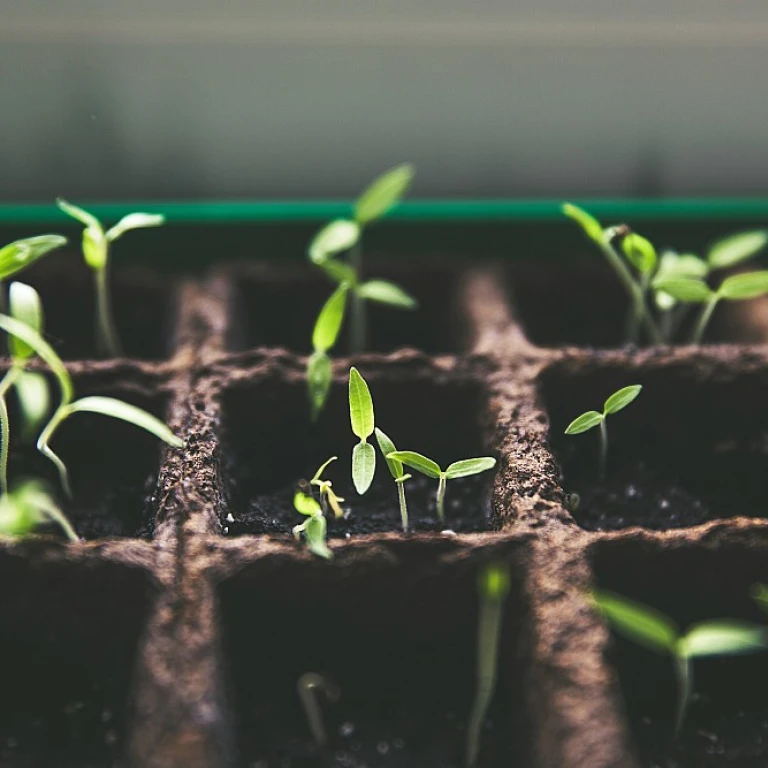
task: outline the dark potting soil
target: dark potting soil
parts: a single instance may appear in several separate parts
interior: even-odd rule
[[[445,498],[445,522],[437,518],[435,495],[438,481],[416,474],[406,482],[405,489],[409,520],[409,531],[438,531],[449,530],[459,533],[475,532],[490,529],[491,515],[489,485],[490,473],[449,481]],[[346,517],[338,519],[331,513],[328,517],[328,538],[342,538],[357,535],[402,530],[397,488],[392,478],[385,478],[382,470],[364,496],[359,496],[350,481],[333,486],[335,492],[346,500],[341,505]],[[243,511],[234,504],[223,521],[224,533],[231,536],[247,534],[291,533],[293,527],[306,519],[294,509],[293,500],[296,489],[300,487],[308,493],[306,480],[269,494],[259,495],[249,500],[247,510]]]

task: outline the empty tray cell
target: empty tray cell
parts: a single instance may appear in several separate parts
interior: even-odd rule
[[[294,491],[311,479],[322,463],[333,455],[339,458],[329,466],[324,478],[332,481],[334,491],[346,500],[342,504],[348,515],[343,519],[329,518],[329,537],[401,530],[397,488],[374,438],[370,439],[376,450],[376,476],[367,494],[359,497],[351,482],[351,451],[357,441],[350,428],[347,381],[337,381],[332,388],[326,408],[317,422],[311,423],[305,382],[298,378],[288,379],[277,373],[247,384],[238,385],[227,391],[224,402],[223,465],[228,499],[224,529],[229,535],[248,533],[287,533],[304,519],[293,508]],[[488,446],[484,436],[490,414],[479,381],[463,379],[437,382],[430,376],[411,376],[403,369],[368,377],[377,423],[401,450],[415,450],[437,461],[443,467],[462,458],[488,455]],[[492,526],[490,496],[494,472],[448,481],[445,499],[445,524],[439,522],[434,501],[438,482],[413,471],[405,486],[411,530],[452,530],[459,532],[482,530]]]
[[[527,338],[532,344],[543,347],[576,346],[602,348],[621,347],[625,342],[629,301],[622,285],[607,265],[587,259],[576,264],[544,257],[538,263],[524,261],[510,265],[508,272],[514,307]],[[762,299],[743,302],[720,301],[704,338],[705,342],[765,343],[768,338],[768,302]],[[675,342],[688,342],[701,306],[690,306],[674,337]]]
[[[275,267],[235,273],[239,289],[240,305],[231,321],[230,345],[234,350],[258,347],[282,347],[298,353],[310,353],[313,328],[320,310],[336,286],[318,271],[308,266],[299,266],[290,270]],[[418,308],[411,311],[367,301],[368,344],[365,351],[388,352],[402,348],[414,348],[430,354],[454,353],[464,347],[466,331],[461,307],[457,306],[460,272],[437,267],[382,269],[373,266],[366,270],[370,278],[380,278],[396,282],[418,301]],[[335,354],[348,353],[351,300],[348,299],[347,311]]]
[[[104,356],[97,350],[95,335],[95,283],[93,274],[81,257],[66,254],[62,256],[52,255],[22,274],[21,280],[35,287],[40,293],[45,314],[45,337],[64,359],[94,359]],[[176,309],[175,293],[170,280],[158,274],[143,270],[116,267],[110,275],[115,322],[125,356],[138,359],[157,360],[168,358],[172,353],[173,322]]]
[[[307,768],[318,765],[340,767],[457,768],[463,765],[466,725],[474,697],[478,606],[475,587],[479,565],[476,560],[453,558],[438,562],[439,552],[419,547],[398,562],[372,562],[364,557],[342,568],[317,561],[269,560],[257,562],[221,586],[224,645],[232,685],[239,745],[244,764]],[[523,766],[528,743],[523,696],[520,636],[524,631],[521,577],[513,568],[512,589],[504,607],[500,641],[497,691],[482,733],[480,767]],[[331,703],[318,693],[329,744],[321,750],[312,739],[296,690],[300,676],[316,672],[334,684],[340,696]]]
[[[30,546],[27,558],[0,552],[0,652],[7,661],[0,690],[0,765],[22,768],[53,766],[64,768],[93,768],[117,765],[127,737],[131,693],[130,686],[139,638],[144,626],[150,590],[150,579],[140,570],[116,564],[53,562]]]
[[[740,656],[699,658],[693,661],[693,693],[685,722],[678,738],[673,735],[678,691],[672,659],[643,648],[615,631],[608,658],[618,672],[625,710],[643,765],[670,768],[714,768],[721,765],[754,768],[768,764],[768,701],[765,694],[768,683],[768,652]],[[733,619],[765,624],[767,615],[758,608],[750,593],[755,583],[768,580],[768,551],[764,535],[729,541],[725,535],[720,542],[701,543],[684,537],[664,543],[625,541],[601,542],[592,553],[597,586],[650,606],[672,618],[682,632],[699,622],[720,619]]]
[[[576,522],[590,530],[617,529],[636,525],[655,529],[684,528],[714,519],[738,516],[766,517],[768,492],[768,406],[764,394],[768,379],[768,371],[751,369],[738,374],[739,358],[725,359],[710,365],[695,357],[687,361],[671,357],[646,368],[625,367],[619,362],[608,364],[568,364],[547,369],[539,380],[551,424],[549,439],[562,469],[564,490],[581,496],[577,506],[570,505]],[[563,434],[572,419],[589,410],[602,411],[605,399],[619,388],[640,383],[644,388],[635,402],[607,418],[608,448],[606,479],[598,478],[599,427],[578,435]]]
[[[120,536],[150,538],[154,527],[156,485],[164,444],[144,430],[126,422],[98,414],[82,412],[70,416],[54,435],[51,446],[68,467],[73,499],[65,498],[55,466],[35,449],[33,441],[25,441],[17,425],[14,396],[10,400],[11,441],[8,474],[10,485],[24,478],[35,477],[47,481],[79,536],[88,539]],[[77,397],[92,395],[115,397],[144,409],[161,419],[165,418],[165,395],[138,388],[135,383],[110,373],[82,378],[74,377],[74,384]],[[51,395],[55,402],[59,392],[51,381]],[[58,528],[51,528],[51,532],[58,533]]]

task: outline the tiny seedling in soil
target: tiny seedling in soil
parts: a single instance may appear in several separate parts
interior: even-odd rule
[[[76,532],[42,482],[31,479],[19,485],[15,489],[0,496],[0,535],[12,537],[24,537],[34,533],[38,527],[53,524],[58,525],[70,541],[80,541]]]
[[[385,458],[388,468],[394,479],[398,489],[398,496],[400,509],[402,528],[404,534],[408,532],[409,524],[407,506],[404,485],[406,481],[413,476],[404,472],[403,465],[399,460],[390,458],[390,454],[396,452],[396,447],[390,438],[380,429],[376,427],[375,432],[378,444],[381,451]]]
[[[697,658],[716,656],[730,656],[762,651],[768,647],[768,628],[746,622],[731,620],[715,620],[696,623],[683,634],[670,618],[654,609],[608,591],[594,591],[593,600],[602,614],[619,632],[640,645],[655,652],[671,656],[674,662],[678,688],[678,696],[674,729],[675,735],[679,736],[683,725],[693,689],[692,661]]]
[[[337,460],[339,457],[333,456],[323,463],[310,481],[310,485],[318,487],[320,498],[320,505],[323,513],[327,515],[329,505],[337,519],[345,516],[340,505],[345,499],[336,495],[332,488],[332,482],[328,480],[323,480],[322,476],[326,469],[332,462]]]
[[[444,502],[447,480],[472,476],[491,469],[495,467],[497,461],[491,457],[472,458],[458,461],[451,464],[443,471],[436,462],[414,451],[396,451],[387,455],[387,459],[393,459],[431,478],[438,479],[438,486],[436,498],[438,517],[441,522],[445,522]]]
[[[110,287],[109,283],[110,245],[129,230],[160,226],[166,221],[162,215],[139,213],[128,214],[106,231],[96,217],[84,210],[59,198],[57,202],[60,209],[84,225],[82,248],[86,264],[93,270],[96,290],[96,313],[97,346],[106,355],[116,357],[121,353],[121,346],[113,317]]]
[[[595,411],[588,411],[582,414],[572,421],[564,432],[569,435],[581,434],[599,425],[600,428],[599,478],[604,479],[606,474],[608,439],[606,420],[608,415],[614,414],[626,407],[637,398],[642,389],[642,385],[630,385],[615,392],[605,401],[602,413]]]
[[[478,594],[480,602],[477,642],[477,673],[475,697],[467,729],[465,762],[466,768],[474,768],[480,751],[480,742],[482,727],[496,687],[498,659],[498,649],[501,632],[504,604],[510,589],[510,575],[509,566],[505,564],[495,563],[487,566],[481,571],[478,581]]]
[[[367,384],[356,368],[352,367],[349,373],[349,397],[350,419],[353,433],[360,439],[353,449],[352,460],[352,479],[358,494],[363,495],[371,485],[375,473],[376,457],[373,445],[369,443],[368,438],[374,433],[374,412],[372,398]]]
[[[298,540],[303,535],[306,544],[309,551],[321,558],[329,560],[333,559],[333,554],[327,546],[326,540],[327,534],[327,524],[319,503],[311,496],[298,491],[294,496],[294,506],[296,511],[307,517],[304,523],[294,526],[293,535]]]
[[[310,672],[302,675],[299,679],[297,685],[298,695],[305,713],[310,731],[317,746],[322,749],[328,744],[328,736],[324,724],[318,696],[321,692],[332,704],[340,699],[340,692],[336,685],[322,675]]]

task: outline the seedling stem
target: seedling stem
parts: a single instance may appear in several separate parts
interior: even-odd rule
[[[9,419],[7,407],[6,396],[9,389],[14,384],[22,370],[15,362],[0,382],[0,438],[2,441],[0,448],[0,491],[4,495],[8,493],[7,468],[9,450],[10,434]]]
[[[350,354],[361,354],[367,348],[367,309],[365,300],[356,289],[352,294],[350,333]],[[356,274],[358,283],[363,281],[362,240],[362,229],[359,238],[350,251],[350,263]]]
[[[317,673],[305,673],[299,679],[297,685],[298,694],[306,715],[310,731],[317,745],[321,748],[327,746],[328,738],[324,725],[317,692],[322,692],[331,703],[338,701],[340,694],[338,688],[325,677]]]

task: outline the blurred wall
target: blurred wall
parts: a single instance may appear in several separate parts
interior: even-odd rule
[[[476,0],[250,0],[0,0],[0,199],[48,200],[58,193],[74,199],[351,196],[376,172],[407,158],[417,164],[417,196],[736,194],[768,193],[768,3],[764,0]]]

